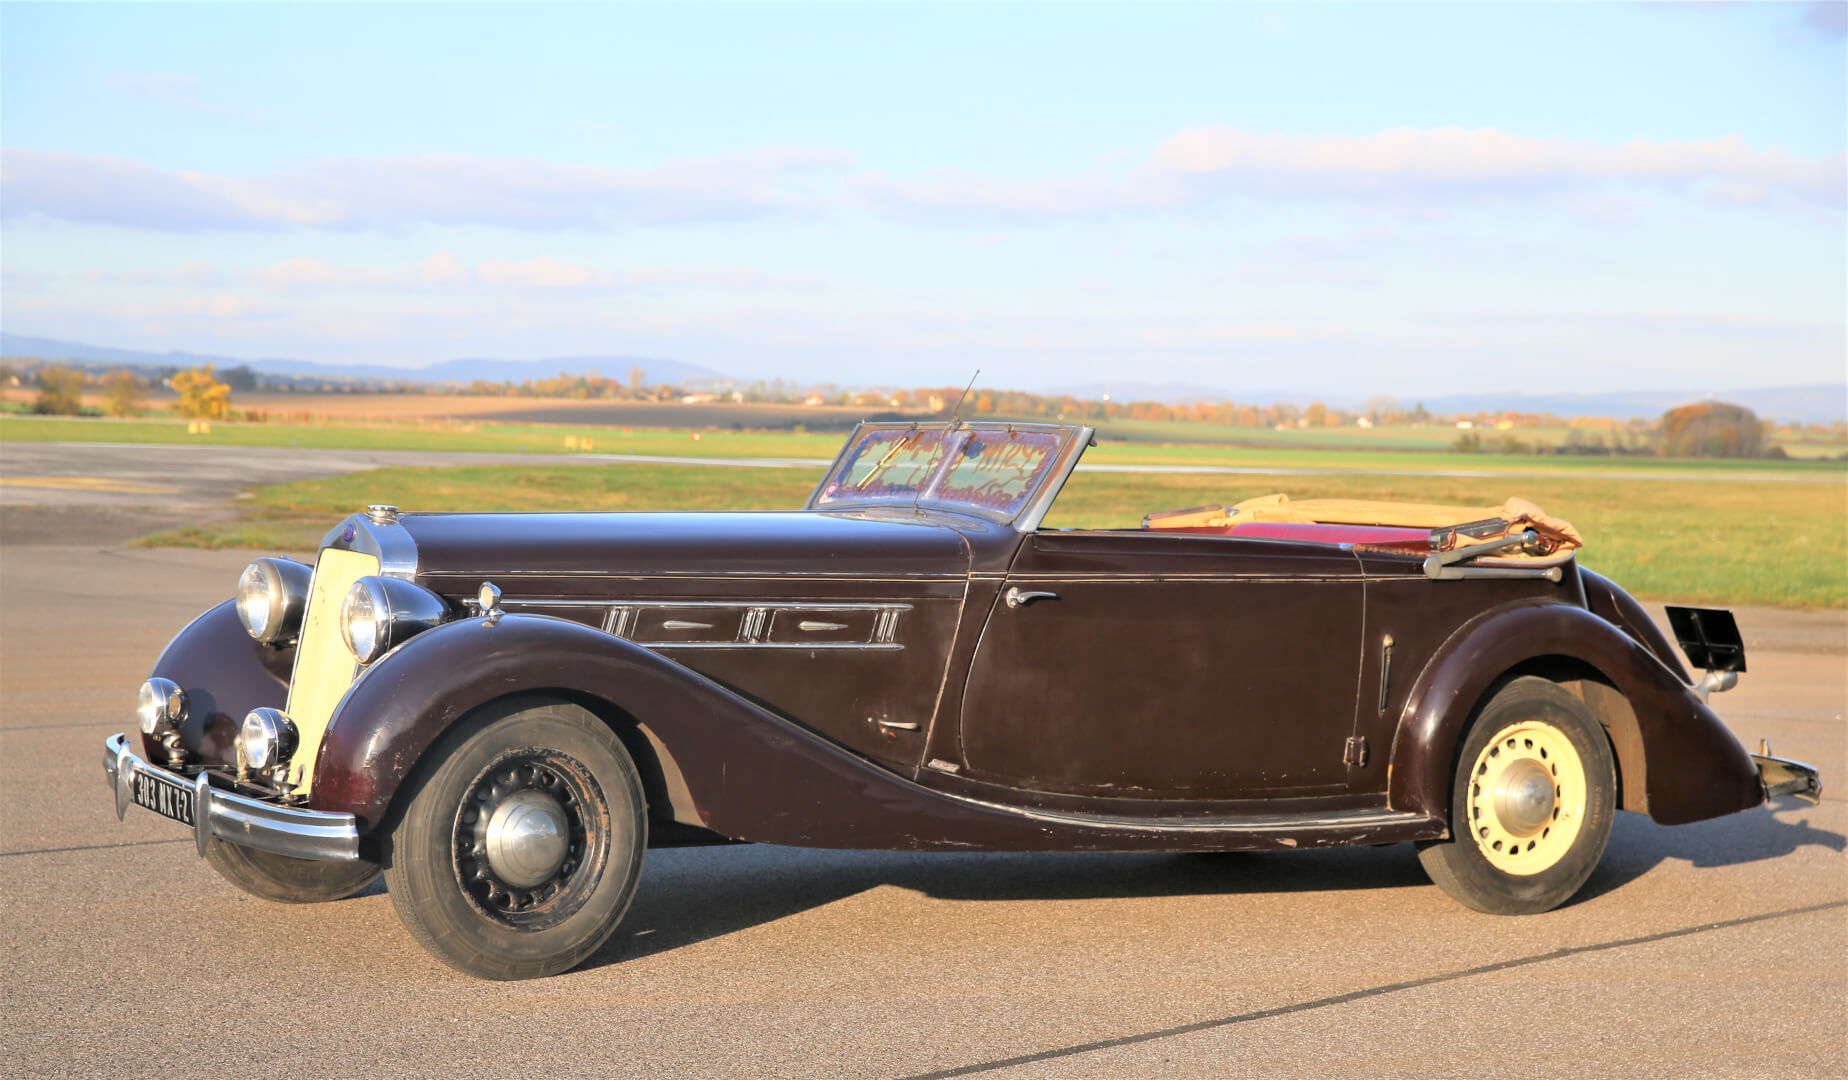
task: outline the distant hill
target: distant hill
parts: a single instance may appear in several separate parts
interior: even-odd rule
[[[459,358],[417,368],[370,364],[326,364],[283,358],[242,358],[180,351],[158,352],[114,348],[0,332],[0,355],[68,360],[77,362],[162,367],[191,367],[208,363],[224,368],[245,365],[260,373],[313,378],[412,381],[465,384],[478,379],[493,382],[548,378],[563,372],[579,374],[595,369],[608,378],[624,379],[633,365],[644,369],[649,384],[671,384],[692,387],[722,384],[728,380],[723,374],[701,366],[673,360],[622,355],[600,355],[548,358],[526,361],[483,358]]]

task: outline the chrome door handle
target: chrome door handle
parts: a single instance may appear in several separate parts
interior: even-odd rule
[[[1009,608],[1019,608],[1036,600],[1045,599],[1057,599],[1057,593],[1046,591],[1023,591],[1016,587],[1010,587],[1005,594],[1005,602]]]

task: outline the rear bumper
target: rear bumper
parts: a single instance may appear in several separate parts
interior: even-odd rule
[[[1787,794],[1815,805],[1819,803],[1821,792],[1819,773],[1815,768],[1806,764],[1772,756],[1768,752],[1751,755],[1764,788],[1767,801]]]
[[[103,760],[106,779],[114,793],[117,816],[121,820],[132,803],[132,784],[137,773],[159,774],[192,790],[195,802],[192,827],[199,856],[204,856],[208,839],[214,836],[235,844],[290,857],[322,861],[352,861],[359,858],[357,821],[353,814],[316,812],[284,806],[212,787],[210,775],[203,771],[191,779],[146,761],[129,749],[126,734],[115,734],[105,741]]]

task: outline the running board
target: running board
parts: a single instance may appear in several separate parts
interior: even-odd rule
[[[1030,819],[1060,833],[1072,849],[1109,850],[1298,850],[1323,847],[1376,845],[1442,838],[1449,830],[1444,819],[1376,807],[1286,814],[1257,814],[1221,817],[1155,818],[1108,817],[1024,808],[958,797],[964,801]]]

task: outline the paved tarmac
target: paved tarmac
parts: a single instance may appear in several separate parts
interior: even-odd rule
[[[428,958],[400,928],[381,886],[341,903],[290,908],[248,898],[214,876],[176,825],[137,810],[118,823],[100,771],[101,739],[130,726],[135,690],[164,642],[197,612],[227,596],[248,553],[126,549],[94,534],[6,528],[38,542],[0,544],[0,905],[0,1076],[67,1076],[1032,1077],[1607,1076],[1822,1077],[1848,1074],[1848,614],[1740,610],[1752,671],[1715,704],[1742,738],[1823,767],[1827,796],[1820,808],[1793,802],[1676,829],[1621,814],[1603,865],[1575,903],[1545,915],[1510,920],[1466,912],[1425,880],[1410,846],[1264,855],[910,855],[741,846],[651,853],[635,907],[611,943],[579,971],[521,985],[472,982]],[[205,508],[227,482],[186,468],[147,477]],[[0,502],[0,521],[45,512]]]

